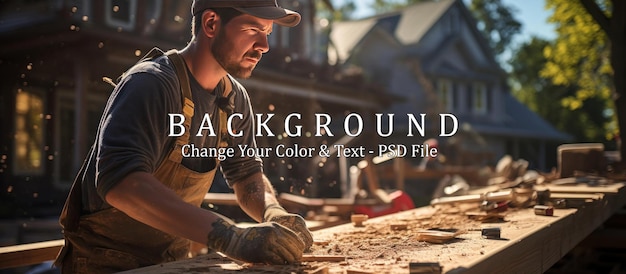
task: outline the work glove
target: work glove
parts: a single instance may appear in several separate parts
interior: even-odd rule
[[[306,225],[305,221],[300,215],[288,213],[286,210],[279,205],[274,204],[269,206],[265,209],[264,213],[263,222],[275,222],[280,224],[294,231],[300,238],[304,242],[305,246],[305,251],[311,247],[313,243],[313,237],[311,233],[308,229]]]
[[[259,224],[246,228],[237,227],[232,221],[226,218],[222,218],[213,223],[213,230],[209,233],[208,238],[207,246],[214,251],[218,251],[231,258],[252,263],[281,264],[291,264],[297,262],[301,259],[304,248],[304,244],[294,232],[283,226],[277,223],[272,222]]]

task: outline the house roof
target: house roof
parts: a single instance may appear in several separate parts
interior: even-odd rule
[[[574,138],[570,135],[563,133],[556,129],[537,114],[530,110],[511,95],[507,93],[508,94],[504,94],[505,114],[505,118],[503,122],[495,124],[489,124],[479,121],[470,122],[472,129],[480,133],[506,136],[522,138],[539,139],[558,141],[570,141]]]
[[[375,28],[380,28],[389,33],[393,33],[394,38],[401,44],[406,45],[418,43],[423,37],[449,8],[457,0],[443,0],[434,2],[424,2],[410,6],[404,9],[359,20],[337,22],[333,23],[330,38],[335,52],[330,52],[329,60],[345,61],[350,56],[351,52],[366,35]]]
[[[422,37],[426,34],[439,19],[450,7],[456,0],[442,0],[435,2],[426,2],[408,7],[401,12],[400,16],[400,20],[395,30],[395,35],[402,44],[414,44],[420,41]]]
[[[352,50],[365,36],[377,22],[374,18],[356,21],[349,21],[334,23],[332,27],[332,31],[330,34],[330,38],[334,51],[329,51],[329,62],[337,63],[346,60],[350,55]]]

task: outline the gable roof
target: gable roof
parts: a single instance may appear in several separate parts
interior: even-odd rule
[[[442,1],[422,2],[397,11],[373,16],[368,18],[358,20],[335,22],[332,25],[332,30],[330,34],[331,46],[334,50],[330,50],[329,59],[342,62],[349,58],[352,50],[374,29],[381,29],[390,34],[393,34],[393,37],[399,44],[406,45],[418,43],[422,38],[442,16],[457,0],[440,0]]]
[[[425,2],[407,7],[399,13],[400,20],[394,32],[396,38],[403,44],[414,44],[420,41],[421,39],[450,7],[456,0],[442,0],[435,2]]]
[[[334,50],[329,50],[329,61],[332,63],[339,63],[345,61],[350,55],[352,50],[371,30],[377,21],[374,19],[365,19],[367,20],[351,21],[340,22],[332,24],[332,29],[330,36],[331,46]]]

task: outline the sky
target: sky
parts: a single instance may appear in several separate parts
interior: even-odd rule
[[[555,37],[554,26],[546,22],[552,11],[545,10],[545,0],[502,0],[506,5],[514,8],[518,11],[515,14],[516,18],[522,23],[522,32],[516,37],[515,41],[519,43],[520,42],[527,41],[532,34],[547,39],[551,39]],[[373,15],[373,11],[369,7],[373,0],[356,0],[357,10],[355,14],[355,18],[361,18]],[[333,0],[334,3],[342,3],[344,0]],[[463,0],[467,5],[472,0]]]

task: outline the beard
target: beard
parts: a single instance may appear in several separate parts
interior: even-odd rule
[[[229,42],[222,28],[219,31],[211,48],[211,52],[218,63],[223,67],[226,72],[235,77],[240,78],[249,78],[256,65],[252,64],[248,66],[244,66],[241,64],[244,59],[248,57],[260,59],[263,54],[257,51],[250,51],[245,53],[244,56],[239,57],[235,55],[233,49],[237,48]]]

